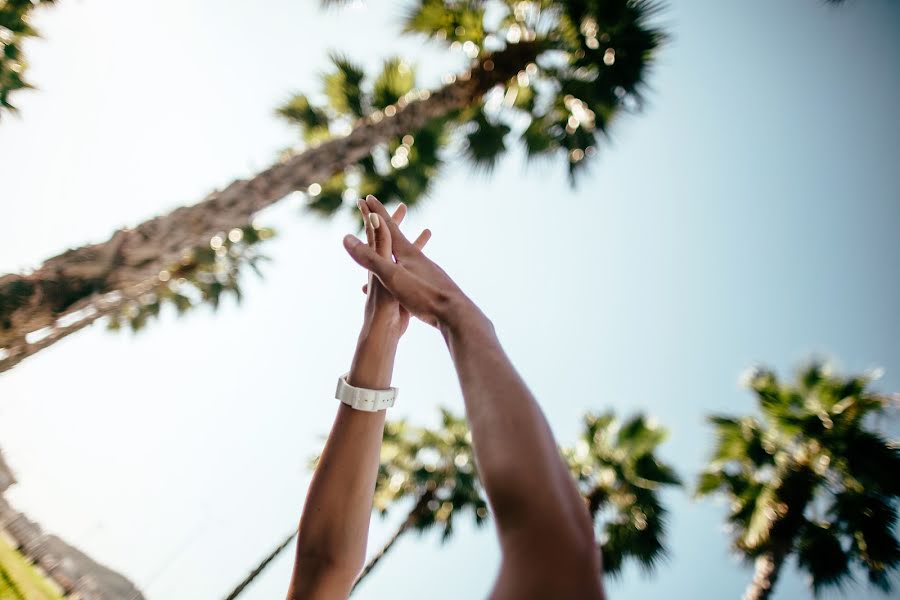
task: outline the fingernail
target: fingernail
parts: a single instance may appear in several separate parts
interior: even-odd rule
[[[349,249],[356,248],[361,242],[356,236],[348,234],[343,239],[344,246]]]
[[[364,208],[365,204],[363,199],[358,199],[357,204],[358,207],[361,212],[365,209]]]
[[[378,229],[380,224],[379,216],[375,213],[370,213],[369,215],[369,219],[373,229]]]

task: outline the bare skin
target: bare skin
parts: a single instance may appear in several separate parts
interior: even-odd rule
[[[364,564],[368,532],[385,417],[385,410],[374,413],[354,410],[339,402],[337,414],[311,483],[300,521],[294,572],[288,595],[290,599],[321,599],[346,598]],[[356,387],[383,389],[390,387],[395,353],[399,339],[408,327],[410,315],[374,277],[370,276],[362,326],[347,382]],[[391,257],[389,242],[378,244],[365,204],[361,202],[369,244],[380,256]],[[394,214],[395,222],[401,222],[406,213],[406,207],[401,205]],[[422,248],[427,241],[430,233],[426,229],[415,243]]]
[[[442,269],[422,254],[423,237],[411,243],[400,231],[397,222],[374,197],[369,196],[360,209],[378,216],[369,245],[347,235],[343,245],[354,260],[370,272],[369,299],[382,292],[393,301],[396,314],[413,315],[441,331],[454,362],[463,393],[479,473],[496,519],[502,555],[500,574],[489,597],[499,599],[603,599],[603,593],[592,525],[583,501],[557,449],[553,436],[538,404],[504,353],[491,323]],[[364,433],[340,427],[343,412],[357,412],[342,405],[323,454],[331,450],[326,476],[314,475],[300,527],[298,552],[290,598],[345,598],[362,565],[384,416],[382,412],[363,416],[377,423]],[[396,341],[376,349],[376,340],[361,336],[362,354],[382,367],[371,371],[382,379],[361,379],[353,385],[384,388],[384,369],[392,365]],[[342,496],[337,507],[327,502],[326,486]],[[320,561],[308,558],[313,548]],[[353,548],[351,557],[338,553]]]

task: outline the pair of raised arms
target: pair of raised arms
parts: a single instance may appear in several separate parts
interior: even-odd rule
[[[389,388],[396,347],[412,315],[436,327],[445,339],[459,376],[479,474],[496,520],[502,555],[500,572],[490,598],[529,599],[603,599],[599,559],[588,511],[557,449],[556,443],[538,404],[506,356],[490,322],[441,268],[421,252],[431,235],[427,229],[412,242],[398,228],[407,211],[402,203],[393,216],[372,195],[358,203],[366,225],[367,244],[348,234],[343,243],[351,257],[370,272],[364,319],[348,378],[352,386],[376,389]],[[364,563],[385,412],[361,412],[341,403],[310,486],[300,522],[295,566],[288,599],[346,599]]]

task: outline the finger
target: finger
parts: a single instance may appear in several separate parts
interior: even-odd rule
[[[396,209],[391,217],[395,223],[399,226],[401,224],[408,212],[408,208],[405,204],[401,202]]]
[[[428,316],[427,312],[416,311],[414,307],[425,307],[433,304],[432,298],[438,293],[432,286],[422,281],[391,259],[382,257],[373,249],[353,235],[348,235],[343,238],[343,243],[347,251],[358,264],[372,273],[388,292],[392,294],[407,311],[420,317],[433,324],[434,319]],[[371,291],[374,279],[370,279],[367,291]]]
[[[390,259],[392,255],[392,237],[389,229],[385,224],[384,219],[374,212],[369,212],[369,222],[374,234],[376,252],[382,257]]]
[[[366,203],[363,199],[358,199],[357,204],[362,217],[364,227],[366,234],[367,242],[371,247],[375,248],[375,236],[370,224],[370,211]]]
[[[375,274],[383,282],[390,279],[393,272],[399,267],[391,260],[381,256],[372,248],[353,235],[346,235],[343,240],[343,245],[355,262]]]
[[[421,251],[431,238],[432,234],[429,229],[424,229],[419,235],[413,243],[414,246]]]
[[[368,284],[364,284],[362,287],[362,292],[365,294],[369,293],[368,292]]]
[[[366,203],[370,211],[379,215],[384,221],[390,233],[393,246],[393,251],[396,255],[398,251],[402,254],[410,254],[414,249],[412,245],[399,229],[396,223],[391,219],[383,205],[373,195],[368,195],[366,199]]]

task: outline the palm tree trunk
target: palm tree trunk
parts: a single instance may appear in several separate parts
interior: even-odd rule
[[[745,591],[743,596],[743,600],[767,600],[772,593],[778,578],[787,553],[781,550],[774,550],[765,553],[757,557],[755,561],[755,567],[753,579]]]
[[[430,510],[428,505],[434,498],[434,491],[428,490],[420,496],[404,521],[395,533],[385,544],[368,562],[358,577],[351,590],[351,595],[356,589],[362,580],[369,575],[376,565],[405,532],[411,529]]]
[[[805,462],[784,467],[786,471],[780,475],[782,483],[778,493],[780,501],[786,508],[781,514],[770,523],[768,534],[769,541],[765,550],[755,558],[753,579],[745,591],[743,600],[767,600],[773,591],[786,558],[790,553],[799,528],[802,523],[806,509],[813,496],[813,492],[817,477]]]
[[[195,247],[206,247],[216,233],[247,225],[254,214],[296,190],[303,190],[312,184],[324,180],[368,155],[375,146],[388,140],[419,129],[430,121],[470,105],[494,86],[511,78],[536,58],[543,47],[537,42],[522,42],[488,56],[450,83],[432,93],[420,93],[415,100],[398,103],[396,113],[389,117],[380,112],[360,120],[349,135],[331,140],[272,166],[248,180],[238,180],[195,205],[182,207],[130,229],[120,229],[107,241],[70,250],[48,260],[32,273],[0,276],[0,372],[9,369],[26,357],[79,329],[80,320],[71,316],[84,314],[93,320],[113,310],[107,306],[94,306],[103,298],[114,304],[121,295],[134,297],[160,286],[159,274],[180,260]],[[25,338],[35,332],[42,332],[41,345]]]
[[[404,534],[414,525],[416,519],[417,509],[414,509],[407,518],[401,525],[394,534],[382,547],[379,551],[370,558],[351,589],[351,594],[355,591],[363,579],[368,576],[377,564],[400,538]]]
[[[426,492],[419,499],[405,520],[387,543],[367,563],[354,585],[353,590],[364,577],[368,575],[377,563],[407,530],[413,527],[427,507],[428,502],[433,498],[433,492]],[[226,596],[224,600],[233,600],[238,597],[251,582],[260,575],[271,562],[291,543],[299,531],[295,530],[251,571],[245,579]]]
[[[251,582],[255,580],[276,557],[285,549],[289,546],[297,534],[296,528],[293,532],[266,557],[260,562],[258,566],[251,571],[246,578],[229,593],[224,600],[233,600],[239,596]]]

